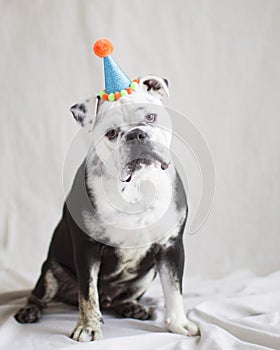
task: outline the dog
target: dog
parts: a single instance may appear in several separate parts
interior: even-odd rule
[[[168,83],[166,79],[150,75],[139,79],[139,89],[128,96],[124,96],[113,103],[94,97],[72,106],[71,111],[75,119],[83,126],[91,130],[93,144],[76,174],[71,191],[65,201],[62,218],[54,232],[46,261],[44,262],[39,280],[28,298],[26,305],[16,313],[15,318],[19,323],[32,323],[38,321],[44,308],[52,301],[59,301],[79,306],[79,316],[77,324],[71,336],[75,341],[90,341],[102,338],[102,310],[112,310],[123,317],[148,320],[152,312],[138,302],[158,272],[163,289],[166,311],[165,320],[168,331],[189,336],[199,335],[198,326],[190,321],[185,314],[182,295],[182,283],[184,264],[183,234],[188,214],[187,200],[183,185],[175,167],[170,150],[172,136],[169,116],[162,99],[169,93]]]

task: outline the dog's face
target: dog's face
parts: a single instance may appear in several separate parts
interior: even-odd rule
[[[162,101],[164,95],[168,95],[168,88],[167,81],[161,78],[151,76],[140,79],[138,90],[133,92],[131,95],[125,96],[114,102],[110,102],[92,98],[85,101],[72,107],[71,110],[76,120],[83,126],[87,124],[93,124],[92,130],[94,146],[94,150],[105,166],[112,172],[119,177],[120,181],[129,182],[136,175],[138,170],[150,167],[157,167],[163,170],[167,169],[171,159],[169,149],[171,141],[171,122],[167,111],[164,107]]]

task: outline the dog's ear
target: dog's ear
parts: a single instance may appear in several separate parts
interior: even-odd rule
[[[94,96],[92,97],[87,99],[80,103],[73,105],[70,109],[76,121],[83,127],[89,124],[93,124],[94,121],[96,116],[99,104],[100,98],[99,96]]]
[[[161,99],[162,100],[164,96],[169,96],[168,80],[164,78],[157,77],[157,76],[156,76],[151,75],[139,78],[139,84],[142,89],[146,89],[147,92]]]

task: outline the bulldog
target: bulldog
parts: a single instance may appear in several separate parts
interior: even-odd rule
[[[172,128],[168,112],[163,104],[163,97],[169,93],[167,80],[154,76],[139,77],[139,89],[130,95],[122,97],[113,103],[94,97],[70,107],[74,117],[83,127],[89,128],[92,139],[92,146],[77,172],[70,192],[65,201],[62,218],[54,231],[47,258],[42,267],[42,271],[38,281],[27,300],[27,304],[16,313],[15,318],[19,323],[32,323],[39,320],[45,307],[53,300],[79,306],[79,318],[71,337],[78,341],[99,340],[102,336],[102,310],[112,310],[123,317],[145,320],[151,318],[153,312],[138,302],[158,272],[161,281],[165,302],[166,314],[165,319],[167,330],[187,336],[199,335],[199,328],[188,319],[184,310],[182,291],[182,282],[184,267],[183,235],[188,213],[186,196],[182,182],[176,170],[170,149],[172,134]]]

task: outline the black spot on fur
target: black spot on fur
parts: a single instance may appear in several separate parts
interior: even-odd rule
[[[122,304],[115,307],[114,309],[116,313],[125,318],[132,318],[142,320],[146,320],[150,319],[152,315],[150,311],[147,311],[145,307],[141,305],[136,302],[129,302]]]
[[[178,173],[176,171],[175,186],[175,195],[176,201],[175,201],[178,211],[182,210],[182,209],[186,208],[186,213],[188,214],[187,200],[182,181]]]
[[[85,114],[87,112],[87,108],[86,108],[85,104],[78,104],[77,106],[79,110]]]
[[[161,84],[158,81],[151,79],[148,80],[144,82],[145,83],[143,84],[147,86],[147,90],[150,91],[152,89],[156,91],[160,90],[162,88]]]
[[[182,282],[184,266],[184,259],[185,259],[183,243],[182,239],[185,225],[183,224],[180,229],[179,233],[176,237],[169,239],[167,248],[163,248],[160,252],[158,256],[158,260],[159,264],[163,263],[167,265],[169,270],[172,274],[172,278],[173,282],[178,283],[180,289],[180,293],[182,293]]]
[[[158,253],[160,249],[160,248],[157,244],[153,244],[150,248],[149,250],[140,262],[137,268],[137,276],[141,277],[145,276],[148,271],[155,265],[155,258]]]
[[[84,118],[85,117],[80,114],[78,114],[78,116],[77,114],[75,118],[78,122],[82,123]]]
[[[167,87],[169,86],[169,83],[167,79],[165,78],[163,78],[164,81]]]
[[[83,112],[81,113],[85,113],[87,112],[87,108],[86,108],[85,104],[81,103],[82,104],[76,104],[74,105],[70,108],[71,112],[76,111],[78,111],[76,110]]]
[[[34,323],[38,321],[41,316],[42,312],[42,309],[37,305],[33,304],[27,304],[27,305],[19,310],[14,316],[16,320],[20,323]]]
[[[84,123],[83,123],[86,116],[87,110],[87,108],[85,104],[81,103],[82,104],[76,104],[71,107],[70,110],[73,115],[73,116],[77,122],[78,121],[83,127],[84,125]]]
[[[102,263],[100,267],[100,271],[99,275],[100,277],[108,275],[114,272],[114,271],[120,260],[120,259],[116,253],[115,247],[105,246],[105,244],[102,248],[101,252],[102,256]],[[115,279],[116,280],[118,280],[118,276],[117,275],[114,280],[112,280],[113,283]]]

